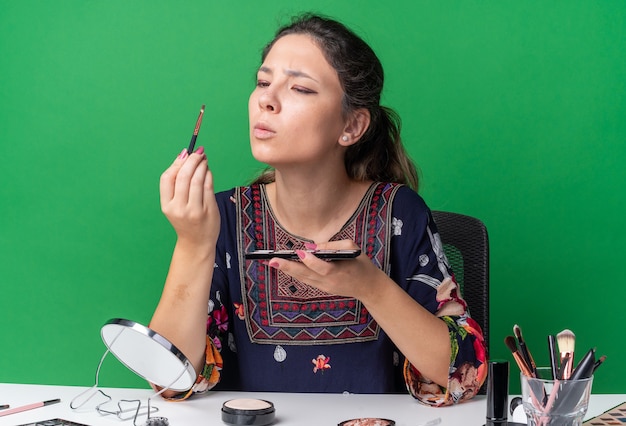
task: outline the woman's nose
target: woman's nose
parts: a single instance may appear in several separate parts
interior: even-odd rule
[[[279,112],[280,108],[280,104],[275,93],[271,90],[265,90],[259,97],[259,105],[261,109],[266,110],[270,112]]]

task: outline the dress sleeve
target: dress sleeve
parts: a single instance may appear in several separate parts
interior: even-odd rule
[[[198,376],[194,385],[187,391],[178,393],[165,398],[169,401],[175,402],[180,401],[184,401],[194,394],[206,392],[214,387],[220,381],[220,372],[222,368],[222,358],[213,341],[208,335],[206,339],[205,362],[202,372]]]
[[[430,211],[419,195],[407,188],[402,188],[397,194],[393,207],[392,262],[391,277],[424,307],[445,322],[448,328],[451,348],[448,382],[446,387],[438,385],[421,373],[405,359],[403,372],[408,391],[420,402],[432,406],[445,406],[469,400],[479,391],[486,377],[486,364],[487,354],[482,331],[478,323],[471,318],[466,303],[463,299],[445,253],[437,230]]]

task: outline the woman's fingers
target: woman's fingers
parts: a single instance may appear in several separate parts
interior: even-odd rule
[[[317,264],[315,262],[328,263],[315,257],[312,254],[301,251],[297,251],[300,261],[294,261],[278,258],[273,258],[268,262],[268,266],[278,269],[302,282],[312,285],[312,283],[318,280],[320,275],[320,267],[324,268],[324,265]]]
[[[174,188],[174,196],[171,198],[176,201],[179,206],[184,206],[188,204],[190,191],[193,177],[199,167],[206,167],[204,150],[201,146],[197,151],[190,155],[184,160],[177,173]],[[200,173],[204,173],[202,170]]]
[[[187,204],[194,207],[204,207],[205,189],[205,183],[208,172],[207,162],[206,157],[199,162],[190,179]]]
[[[160,182],[160,193],[162,210],[168,215],[172,214],[177,215],[188,213],[196,208],[200,211],[205,205],[205,196],[213,196],[212,176],[209,176],[206,157],[203,148],[199,147],[197,151],[189,156],[184,149],[181,153],[167,170],[162,174]]]
[[[187,152],[185,148],[174,161],[162,174],[160,180],[160,197],[162,208],[173,199],[175,192],[175,186],[177,174],[187,157]]]
[[[354,259],[329,261],[318,258],[311,250],[335,250],[358,249],[358,245],[353,241],[347,240],[315,244],[306,244],[306,250],[297,250],[299,261],[290,261],[285,259],[273,258],[268,262],[268,266],[278,269],[298,280],[313,286],[328,293],[357,298],[366,291],[367,283],[379,271],[364,253]]]

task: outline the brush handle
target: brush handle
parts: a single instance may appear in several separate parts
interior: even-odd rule
[[[552,379],[554,380],[559,379],[558,372],[559,368],[558,363],[558,358],[556,346],[556,339],[554,335],[549,335],[548,338],[549,353],[551,370],[552,374]]]
[[[560,368],[557,374],[559,380],[565,380],[569,379],[569,373],[566,371],[571,370],[571,369],[570,365],[572,361],[571,358],[571,354],[567,353],[562,357],[561,358],[561,363]]]
[[[556,389],[556,382],[555,387],[552,391],[557,393],[553,406],[546,410],[547,414],[552,410],[561,412],[562,413],[569,413],[573,412],[586,393],[591,391],[591,378],[578,380],[567,380],[561,381],[558,385],[558,389]]]
[[[575,380],[586,379],[592,376],[593,374],[595,363],[595,349],[593,348],[587,352],[583,358],[576,367],[573,372],[570,378],[571,380]]]
[[[194,150],[196,141],[201,125],[205,107],[204,103],[201,107],[199,115],[197,119],[193,134],[189,145],[187,151],[188,154],[191,154]]]
[[[536,367],[534,367],[534,363],[526,345],[524,341],[520,340],[518,342],[521,355],[524,361],[528,367],[531,373],[536,376]]]
[[[195,134],[193,134],[189,145],[187,151],[188,154],[191,154],[194,150],[197,137],[197,135]]]

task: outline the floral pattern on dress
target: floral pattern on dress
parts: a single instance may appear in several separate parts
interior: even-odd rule
[[[451,347],[450,371],[447,387],[440,386],[425,377],[413,366],[405,360],[404,375],[408,390],[418,401],[430,406],[442,406],[451,405],[471,399],[480,389],[486,378],[487,372],[486,366],[487,360],[487,352],[481,328],[475,320],[465,314],[460,316],[443,316],[439,317],[448,325]],[[474,363],[466,361],[456,366],[456,361],[460,354],[466,351],[472,351],[476,354]]]
[[[226,308],[218,298],[219,307],[218,308],[213,300],[209,305],[214,307],[211,309],[207,318],[207,323],[206,327],[207,331],[207,336],[210,336],[214,344],[219,351],[222,347],[222,341],[228,330],[228,324],[229,316]]]
[[[233,304],[234,308],[234,311],[236,315],[240,320],[244,320],[245,318],[245,316],[244,307],[242,303],[235,303]]]
[[[316,373],[321,370],[322,374],[326,369],[330,369],[331,367],[329,363],[330,362],[330,358],[320,354],[316,358],[312,360],[313,366],[314,364],[313,372]]]

